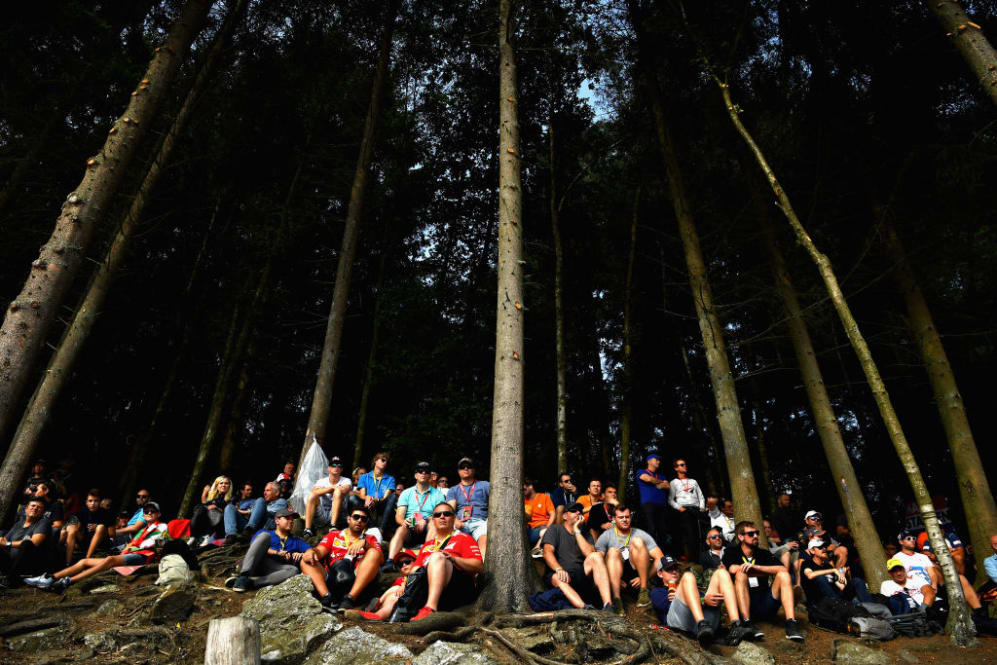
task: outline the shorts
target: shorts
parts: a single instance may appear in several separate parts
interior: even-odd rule
[[[129,553],[121,555],[124,563],[121,565],[130,566],[144,565],[148,559],[147,555],[136,553]]]
[[[690,609],[677,595],[669,607],[665,624],[670,628],[686,632],[694,636],[698,634],[697,622]],[[704,618],[715,632],[719,629],[721,620],[719,608],[703,605]]]
[[[585,574],[583,566],[576,569],[570,568],[564,568],[570,578],[569,584],[584,600],[588,600],[592,598],[595,592],[595,588],[588,576]],[[552,580],[554,573],[548,570],[545,574],[544,580],[550,587],[554,587]]]
[[[445,587],[441,595],[438,609],[442,611],[448,611],[471,603],[475,600],[476,588],[473,576],[467,572],[454,568],[449,584]]]
[[[486,520],[473,517],[463,522],[464,526],[461,530],[469,534],[477,541],[483,536],[487,534],[487,524]]]
[[[749,593],[750,605],[750,615],[753,620],[762,617],[773,617],[781,606],[780,600],[773,597],[770,588],[766,586],[764,589],[752,590]]]

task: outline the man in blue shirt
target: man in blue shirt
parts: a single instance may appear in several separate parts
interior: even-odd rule
[[[446,500],[455,509],[457,516],[455,528],[471,535],[477,541],[483,560],[485,556],[487,539],[487,520],[490,485],[489,481],[478,481],[475,476],[475,465],[472,459],[464,456],[458,463],[458,474],[462,481],[449,489]]]
[[[670,485],[665,476],[659,473],[660,459],[659,454],[651,453],[646,458],[647,468],[637,473],[637,478],[641,504],[646,529],[660,546],[667,547],[670,540],[667,527],[668,511],[668,492]]]
[[[146,526],[145,522],[143,519],[144,507],[150,500],[150,492],[146,489],[139,489],[136,495],[137,510],[131,517],[125,527],[116,528],[115,533],[115,545],[122,547],[126,546],[134,536]]]
[[[446,501],[446,496],[438,489],[429,484],[430,466],[428,462],[422,461],[416,464],[414,473],[416,484],[404,490],[398,499],[395,517],[398,527],[390,542],[388,561],[382,569],[385,573],[395,570],[394,558],[402,549],[420,545],[435,536],[435,528],[432,523],[431,515],[435,506]]]
[[[255,536],[240,566],[240,575],[226,580],[226,586],[240,592],[278,584],[299,573],[299,563],[303,553],[311,547],[304,541],[291,535],[291,529],[298,514],[291,509],[285,507],[278,511],[275,517],[276,526],[273,531],[262,531]]]
[[[571,473],[564,472],[560,474],[557,488],[551,494],[551,498],[556,511],[555,520],[555,524],[560,524],[563,520],[563,513],[566,507],[576,503],[577,493],[577,489],[573,482]]]
[[[381,451],[374,455],[371,465],[372,471],[362,474],[359,478],[355,489],[372,515],[371,522],[372,527],[376,524],[379,529],[379,540],[388,539],[393,529],[393,519],[398,496],[394,492],[396,481],[392,475],[386,473],[386,469],[389,459],[389,453]],[[367,531],[372,532],[373,528]]]
[[[978,593],[979,597],[985,602],[992,602],[997,596],[997,534],[990,536],[990,544],[994,552],[994,554],[984,560],[984,567],[988,580],[979,588]]]

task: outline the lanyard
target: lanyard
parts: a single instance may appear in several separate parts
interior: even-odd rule
[[[742,553],[742,559],[743,563],[750,565],[754,565],[755,559],[755,557],[749,557],[751,558],[745,557]]]
[[[282,552],[286,551],[286,544],[289,537],[290,536],[282,538],[278,535],[274,534],[277,535],[280,546],[278,551]]]
[[[470,491],[465,491],[464,487],[465,487],[464,483],[460,483],[458,486],[461,492],[464,496],[466,504],[471,504],[471,497],[473,496],[476,485],[476,481],[474,481],[470,487]]]
[[[620,539],[620,534],[617,528],[614,525],[614,531],[617,542],[622,544],[623,548],[627,548],[632,537],[632,531],[628,534],[625,541]]]
[[[379,477],[373,475],[371,479],[374,484],[375,494],[378,495],[373,498],[379,499],[381,498],[380,493],[380,487],[384,477],[383,475]]]
[[[428,547],[429,551],[434,552],[439,550],[443,548],[449,541],[453,535],[452,533],[441,541],[438,539],[434,539],[434,543]]]
[[[423,507],[431,492],[433,488],[429,487],[426,491],[422,496],[418,506],[417,511],[422,511]],[[420,495],[417,487],[416,486],[414,492],[418,498]]]

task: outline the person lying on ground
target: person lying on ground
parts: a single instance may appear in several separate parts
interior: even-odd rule
[[[833,545],[833,563],[835,568],[842,568],[848,565],[849,549],[830,536],[823,525],[822,514],[815,510],[808,510],[804,517],[804,527],[796,536],[795,540],[799,543],[807,543],[816,538]]]
[[[388,560],[384,567],[384,572],[392,572],[394,568],[394,556],[404,548],[416,547],[433,538],[435,534],[435,527],[430,518],[433,506],[447,500],[442,491],[428,484],[430,465],[425,461],[417,463],[414,472],[416,484],[404,491],[398,501],[396,511],[396,520],[397,528],[390,542]]]
[[[700,591],[694,574],[688,571],[681,574],[678,564],[672,557],[666,555],[656,562],[657,573],[663,583],[663,587],[653,589],[650,594],[653,607],[661,622],[670,628],[692,635],[705,647],[712,642],[720,627],[721,618],[720,605],[725,606],[730,624],[727,643],[734,646],[753,632],[752,628],[740,618],[736,593],[730,575],[722,568],[716,568],[705,590]]]
[[[340,513],[352,488],[352,480],[342,476],[343,464],[339,456],[333,456],[328,463],[329,476],[315,483],[306,502],[304,519],[305,527],[302,534],[304,538],[312,538],[315,534],[313,528],[328,525],[332,528],[336,528],[338,524]]]
[[[543,555],[539,543],[545,532],[554,523],[556,512],[552,501],[547,494],[535,492],[535,482],[528,478],[523,481],[524,503],[528,534],[528,542],[532,549],[533,558],[539,558]]]
[[[381,540],[389,538],[393,531],[395,509],[399,495],[395,493],[396,479],[386,472],[390,457],[388,453],[382,451],[374,455],[371,464],[371,471],[362,473],[356,483],[358,498],[362,499],[367,508],[371,511],[372,527],[378,527]]]
[[[190,527],[191,538],[187,543],[191,546],[207,547],[217,536],[224,536],[224,512],[227,505],[233,500],[234,490],[231,479],[221,474],[210,485],[205,487],[202,492],[201,503],[195,506],[192,512]]]
[[[541,541],[543,549],[543,557],[548,569],[544,580],[555,588],[560,589],[572,606],[581,609],[596,609],[586,600],[594,599],[597,593],[603,611],[614,612],[608,572],[604,558],[587,539],[584,524],[583,508],[579,502],[565,508],[563,515],[563,524],[555,525],[548,529]]]
[[[100,507],[99,489],[89,489],[84,507],[79,513],[71,518],[64,531],[65,535],[65,562],[67,566],[71,564],[76,546],[87,543],[86,558],[93,557],[94,553],[102,543],[115,537],[115,519],[111,512]]]
[[[85,558],[51,576],[46,574],[24,580],[26,584],[40,588],[60,592],[64,591],[73,583],[118,566],[140,566],[152,562],[168,536],[167,525],[159,521],[161,516],[160,507],[155,502],[148,502],[144,507],[143,520],[146,525],[130,542],[120,554],[103,558]]]
[[[240,575],[226,579],[225,585],[237,592],[242,592],[278,584],[300,573],[299,564],[304,553],[310,549],[308,543],[291,535],[294,520],[300,515],[291,509],[286,507],[279,510],[275,517],[275,529],[259,531],[253,539],[240,565]]]
[[[269,482],[264,487],[263,496],[252,499],[242,499],[238,503],[232,502],[225,506],[223,517],[226,544],[230,544],[238,540],[240,533],[251,539],[256,532],[261,529],[273,530],[275,526],[275,518],[277,513],[287,507],[287,500],[281,497],[277,482]],[[247,514],[240,506],[249,506]]]
[[[0,581],[0,587],[11,588],[21,585],[21,575],[36,575],[44,569],[46,556],[42,548],[51,531],[50,521],[44,517],[45,503],[42,499],[32,497],[26,503],[23,517],[16,517],[13,525],[0,538],[0,572],[6,579]]]
[[[144,507],[151,499],[151,495],[149,489],[139,489],[136,495],[136,510],[127,521],[125,525],[116,527],[115,532],[115,544],[122,548],[126,546],[137,533],[144,529],[146,525],[143,519],[144,513]]]
[[[347,527],[342,530],[331,530],[317,546],[306,551],[300,560],[301,571],[308,575],[323,606],[345,610],[354,609],[367,587],[377,578],[380,567],[384,559],[381,547],[376,538],[365,533],[370,520],[370,511],[363,505],[352,509],[347,518]],[[336,564],[341,561],[353,571],[352,583],[348,589],[336,584]]]
[[[849,601],[855,599],[861,602],[873,602],[866,583],[860,578],[851,576],[849,567],[835,568],[830,562],[833,545],[827,544],[820,540],[813,540],[808,543],[806,552],[809,556],[802,560],[800,571],[800,581],[805,594],[808,607],[815,606],[821,598],[825,597]]]
[[[359,618],[378,621],[387,621],[391,614],[398,600],[404,592],[407,577],[412,571],[414,563],[418,556],[419,552],[411,549],[404,549],[397,554],[394,561],[396,567],[401,573],[380,597],[377,603],[371,611],[353,610]],[[351,616],[351,611],[346,611],[347,616]]]
[[[784,611],[786,639],[802,642],[804,638],[795,616],[795,604],[792,585],[789,573],[768,550],[759,547],[759,529],[752,521],[740,521],[735,528],[737,542],[726,548],[723,561],[728,572],[733,576],[740,615],[752,631],[746,636],[750,639],[761,639],[765,634],[752,623],[752,619],[765,619],[774,617],[781,605]]]
[[[632,516],[629,506],[617,503],[613,505],[614,511],[613,528],[603,532],[595,543],[595,549],[604,554],[611,592],[613,608],[617,615],[624,616],[624,608],[621,596],[621,587],[626,586],[639,589],[638,594],[637,607],[645,607],[651,605],[648,582],[654,568],[664,555],[650,534],[641,529],[632,527]]]
[[[602,501],[591,508],[586,519],[586,526],[594,542],[606,531],[611,530],[615,525],[613,514],[614,508],[618,503],[617,487],[612,483],[608,483],[603,487]]]
[[[447,490],[446,499],[455,510],[456,514],[455,528],[472,536],[477,543],[482,556],[485,557],[487,542],[487,527],[488,505],[490,493],[490,482],[476,479],[475,463],[470,457],[462,457],[458,463],[459,483]]]

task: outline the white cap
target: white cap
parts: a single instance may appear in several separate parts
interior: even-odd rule
[[[809,510],[805,515],[805,520],[815,516],[820,516],[819,512],[815,510]]]
[[[820,539],[811,539],[807,545],[807,549],[811,549],[825,546],[824,545],[824,541]]]

